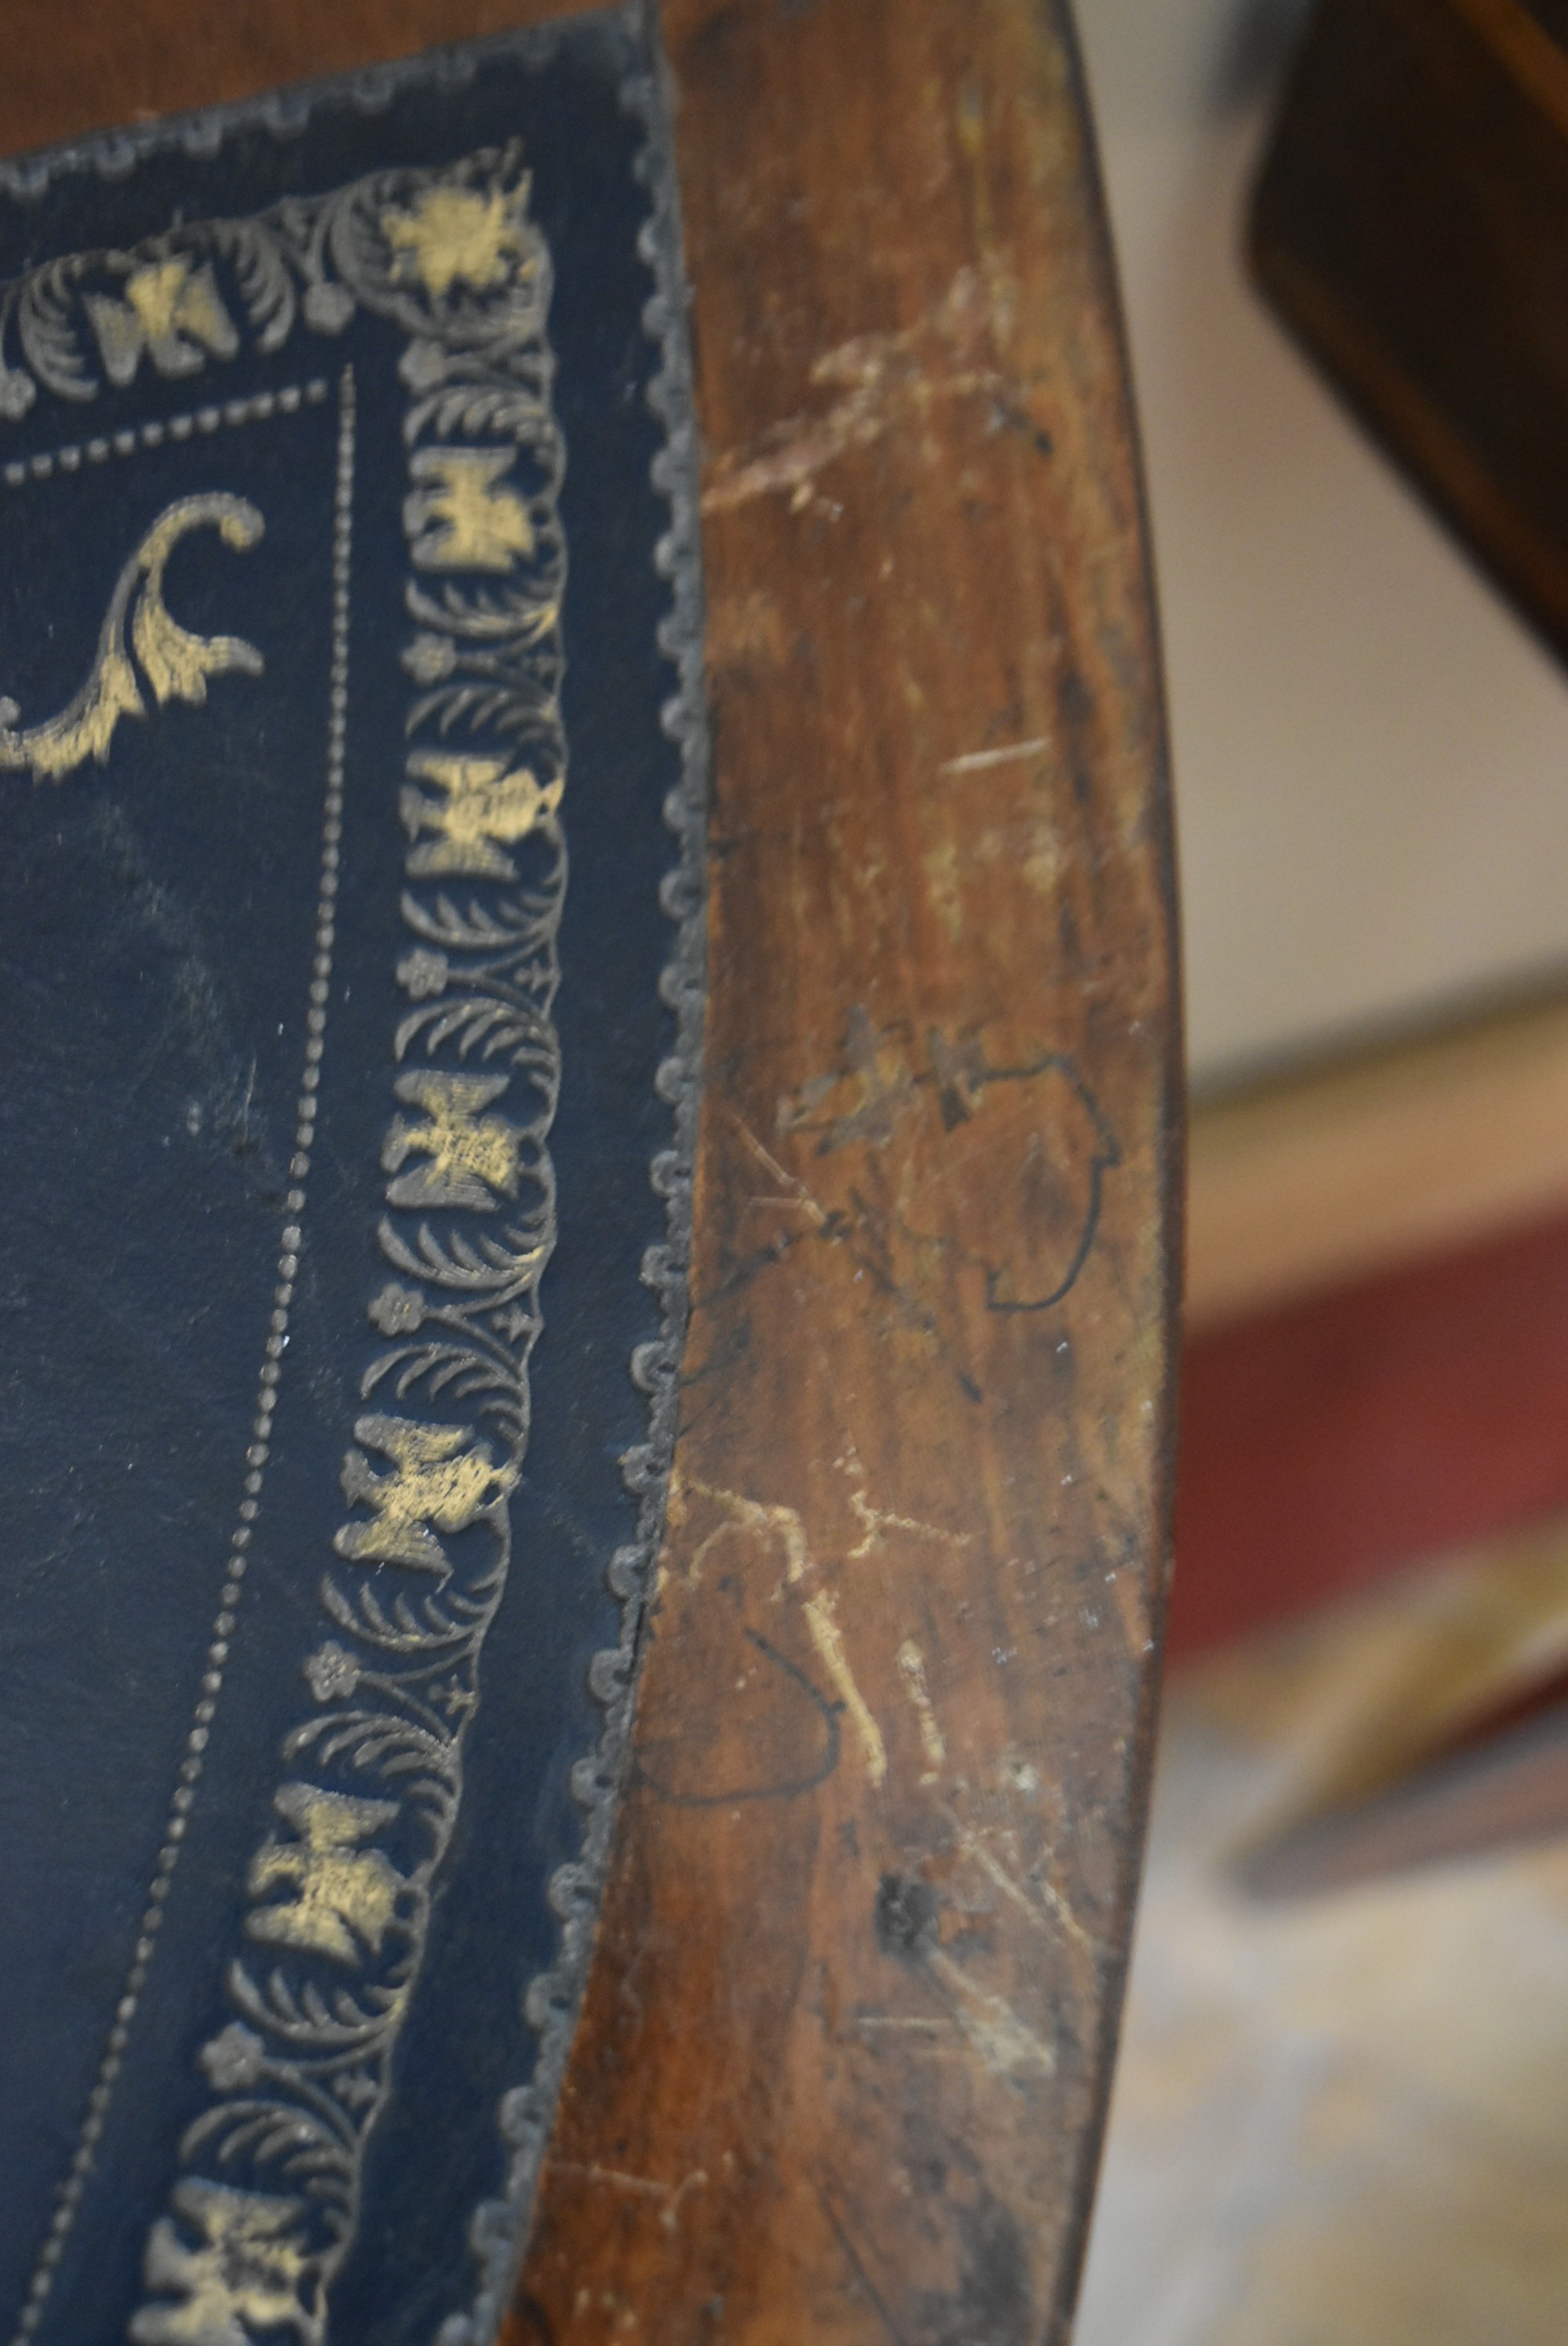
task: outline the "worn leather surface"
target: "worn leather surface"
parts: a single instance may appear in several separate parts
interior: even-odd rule
[[[656,990],[672,940],[657,892],[673,853],[659,810],[678,762],[657,721],[671,678],[655,636],[670,595],[651,557],[668,510],[648,480],[661,430],[649,409],[639,125],[621,104],[626,35],[590,22],[544,57],[500,48],[463,76],[430,72],[259,121],[0,197],[0,280],[214,219],[242,219],[400,168],[360,209],[382,297],[316,325],[296,269],[285,331],[222,240],[67,276],[6,313],[0,416],[0,691],[14,702],[0,804],[0,2330],[51,2342],[430,2340],[473,2292],[469,2220],[508,2177],[496,2106],[535,2059],[521,1998],[556,1947],[546,1882],[581,1841],[567,1774],[599,1733],[586,1669],[619,1628],[605,1570],[636,1522],[616,1461],[648,1428],[628,1362],[659,1325],[638,1265],[665,1226],[648,1166],[671,1127],[653,1079],[671,1024]],[[493,316],[529,259],[528,223],[549,250],[548,399],[565,442],[564,796],[550,804],[549,612],[528,646],[473,621],[547,556],[546,458],[500,411],[412,421],[423,388],[507,378]],[[475,1347],[428,1315],[472,1298],[398,1269],[423,1231],[459,1267],[498,1233],[546,1222],[553,1165],[556,1243],[536,1285],[543,1333],[488,1330],[532,1396],[524,1454],[476,1387],[407,1362],[363,1381],[409,1333]],[[15,760],[69,757],[70,735],[37,736],[95,674],[117,585],[161,518],[194,497],[231,501],[178,533],[157,588],[178,629],[252,650],[163,699],[134,626],[150,576],[134,575],[122,642],[139,709],[57,774]],[[443,953],[433,920],[514,922],[547,899],[560,827],[571,859],[558,932],[558,1107],[548,1138],[537,1020],[553,1010],[536,959],[527,1020],[398,1040],[412,1014],[481,994],[480,954]],[[329,1607],[483,1600],[500,1557],[510,1576],[476,1658],[478,1703],[431,1675],[417,1699],[462,1751],[413,1749],[414,1697],[375,1692],[376,1655]],[[347,668],[338,862],[322,862],[334,651]],[[280,1279],[292,1288],[254,1504],[259,1384]],[[431,716],[415,705],[489,643],[513,663]],[[419,450],[502,451],[510,471],[457,470],[480,519]],[[351,400],[346,611],[334,644],[334,544]],[[383,1749],[334,1731],[378,1709],[404,1733],[401,1777]],[[318,1062],[306,1054],[323,905],[333,929]],[[290,1996],[317,2086],[277,2082]],[[352,2009],[381,2031],[367,2066],[328,2042]],[[308,1174],[297,1176],[302,1070],[321,1070]],[[415,622],[410,588],[467,612],[468,635]],[[464,801],[431,761],[463,754],[494,767]],[[433,1862],[429,1784],[461,1793]],[[466,327],[446,343],[410,326],[408,304]],[[311,2090],[340,2131],[313,2164]],[[455,226],[427,207],[438,181],[470,203]],[[234,2131],[246,2097],[272,2119]]]

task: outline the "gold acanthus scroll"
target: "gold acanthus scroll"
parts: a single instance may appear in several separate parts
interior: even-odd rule
[[[148,713],[125,639],[128,616],[131,646],[159,705],[177,698],[195,704],[205,701],[208,677],[233,670],[256,677],[264,671],[260,652],[239,637],[200,637],[177,625],[162,600],[163,576],[169,555],[181,538],[199,525],[216,525],[227,546],[241,551],[254,546],[264,532],[263,517],[249,502],[229,494],[212,493],[186,497],[170,505],[150,527],[121,572],[105,618],[92,670],[76,696],[57,716],[27,729],[18,728],[19,709],[12,699],[0,697],[0,770],[30,768],[36,780],[61,780],[90,757],[105,761],[119,718]]]

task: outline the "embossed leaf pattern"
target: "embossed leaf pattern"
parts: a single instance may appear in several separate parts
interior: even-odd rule
[[[251,2346],[288,2336],[325,2346],[327,2291],[354,2235],[361,2160],[420,1967],[433,1882],[453,1829],[484,1641],[505,1583],[513,1537],[508,1504],[528,1435],[528,1359],[540,1325],[538,1288],[555,1238],[555,1186],[546,1146],[561,1072],[553,1015],[566,859],[561,816],[565,753],[558,701],[565,547],[555,508],[565,457],[549,403],[548,255],[526,212],[527,182],[512,150],[481,155],[446,173],[383,172],[320,202],[291,201],[260,221],[178,230],[145,247],[56,270],[0,315],[0,406],[32,370],[68,397],[91,398],[107,361],[87,298],[118,301],[117,365],[215,364],[219,306],[239,332],[270,349],[301,315],[311,332],[339,332],[358,305],[403,328],[410,630],[400,657],[412,690],[403,797],[406,947],[394,970],[405,1009],[390,1028],[381,1249],[390,1271],[365,1299],[369,1323],[386,1342],[364,1372],[361,1409],[344,1432],[341,1518],[323,1537],[322,1635],[301,1661],[309,1709],[285,1738],[273,1816],[249,1866],[244,1942],[228,1974],[231,2017],[199,2056],[209,2099],[181,2145],[185,2173],[148,2242],[136,2346]]]
[[[92,670],[79,690],[57,716],[22,730],[15,702],[0,697],[0,770],[30,769],[36,780],[62,781],[89,759],[106,760],[121,718],[145,718],[147,709],[127,647],[127,633],[157,701],[204,702],[209,678],[234,671],[255,677],[262,671],[262,658],[253,646],[236,637],[197,637],[175,621],[163,601],[164,569],[178,543],[199,526],[215,526],[227,545],[241,552],[254,546],[264,533],[263,516],[247,501],[220,492],[178,499],[160,515],[126,561],[110,599]]]

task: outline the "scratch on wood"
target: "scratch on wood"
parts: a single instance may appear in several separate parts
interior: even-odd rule
[[[936,1781],[947,1756],[945,1742],[938,1724],[930,1695],[922,1653],[914,1639],[906,1639],[898,1650],[897,1661],[914,1705],[919,1723],[921,1747],[928,1764],[920,1780],[923,1784]]]
[[[844,1066],[808,1082],[793,1099],[779,1099],[776,1123],[779,1131],[803,1129],[820,1132],[817,1154],[825,1156],[860,1140],[881,1147],[891,1139],[900,1119],[917,1111],[920,1104],[920,1080],[911,1070],[903,1043],[885,1033],[879,1035],[864,1005],[857,1002],[849,1012],[843,1041]],[[817,1117],[817,1109],[846,1078],[859,1084],[859,1100],[853,1109],[823,1121]]]
[[[846,1244],[858,1270],[875,1281],[878,1288],[894,1300],[907,1322],[925,1336],[948,1365],[966,1399],[977,1406],[984,1398],[981,1388],[962,1363],[939,1321],[890,1270],[874,1246],[857,1242],[868,1229],[875,1237],[875,1219],[858,1191],[851,1191],[852,1214],[829,1213],[799,1178],[785,1171],[740,1117],[733,1119],[748,1148],[767,1173],[789,1193],[782,1202],[795,1204],[805,1215],[812,1230],[821,1237]],[[845,1118],[835,1123],[830,1146],[839,1146],[856,1119]],[[780,1123],[790,1129],[794,1112],[788,1102],[780,1103]],[[771,1251],[764,1260],[779,1260],[779,1254]]]
[[[960,1548],[972,1544],[973,1533],[955,1533],[942,1526],[873,1506],[860,1490],[850,1495],[851,1507],[865,1528],[864,1535],[847,1554],[849,1560],[859,1562],[882,1545],[887,1531],[896,1531]]]
[[[748,450],[728,451],[716,461],[700,502],[705,514],[728,510],[770,494],[788,493],[799,504],[809,503],[817,475],[853,447],[871,445],[892,426],[901,408],[921,422],[933,401],[983,394],[1016,403],[1017,395],[996,370],[962,362],[973,357],[991,321],[978,271],[967,265],[958,270],[942,299],[906,331],[854,337],[820,356],[809,372],[813,387],[840,388],[842,394],[820,415],[795,414],[770,426]]]
[[[881,1786],[887,1775],[887,1755],[882,1735],[856,1683],[835,1616],[832,1592],[823,1591],[806,1600],[802,1608],[815,1647],[860,1739],[869,1779],[873,1786]]]
[[[599,2165],[596,2162],[581,2163],[547,2158],[544,2165],[553,2173],[665,2201],[659,2218],[661,2227],[672,2232],[677,2229],[679,2205],[689,2191],[705,2188],[708,2179],[705,2170],[696,2169],[675,2186]]]
[[[784,1548],[787,1585],[799,1582],[809,1569],[810,1560],[804,1524],[798,1511],[784,1504],[754,1501],[738,1493],[687,1477],[683,1478],[683,1488],[708,1498],[725,1509],[730,1519],[706,1535],[693,1554],[685,1575],[688,1586],[699,1586],[708,1554],[737,1525],[748,1531],[779,1537]]]
[[[817,1229],[828,1227],[830,1216],[803,1182],[782,1168],[748,1125],[737,1117],[735,1121],[746,1146],[771,1178],[781,1185],[790,1201],[806,1210]]]
[[[871,373],[819,419],[793,418],[775,427],[771,447],[728,470],[722,458],[700,502],[705,515],[728,509],[771,492],[809,490],[817,474],[852,446],[874,442],[886,427],[886,419],[875,413],[881,387],[879,375]]]
[[[935,1946],[926,1951],[925,1963],[931,1974],[951,1999],[958,2025],[987,2068],[996,2075],[1014,2076],[1031,2072],[1046,2076],[1055,2074],[1055,2050],[1026,2025],[1003,1997],[979,1987],[947,1951]]]
[[[1049,736],[1040,736],[991,749],[964,753],[944,761],[938,768],[939,773],[954,776],[988,770],[1011,763],[1024,760],[1047,752],[1053,746]]]
[[[825,2192],[819,2189],[819,2202],[846,2259],[871,2305],[891,2346],[908,2346],[908,2341],[894,2319],[889,2305],[877,2288],[846,2227],[830,2203]]]
[[[1135,1575],[1119,1568],[1106,1574],[1105,1578],[1111,1587],[1130,1653],[1139,1658],[1150,1652],[1153,1645],[1147,1611]]]
[[[853,2024],[858,2030],[868,2032],[885,2030],[907,2031],[938,2036],[946,2036],[951,2031],[952,2024],[947,2020],[924,2016],[868,2014],[859,2016]]]
[[[999,1861],[979,1834],[960,1823],[958,1830],[960,1846],[1004,1895],[1026,1914],[1035,1928],[1048,1933],[1048,1921],[1032,1897]],[[1086,1953],[1096,1959],[1100,1952],[1099,1943],[1080,1922],[1068,1901],[1044,1875],[1037,1880],[1040,1896],[1064,1933]]]

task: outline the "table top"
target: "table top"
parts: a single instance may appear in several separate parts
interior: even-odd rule
[[[1064,11],[1018,0],[668,0],[664,15],[694,342],[711,754],[705,1074],[696,1152],[692,1301],[665,1540],[637,1664],[636,1714],[591,1966],[508,2331],[510,2341],[1003,2341],[1065,2338],[1092,2196],[1139,1860],[1166,1565],[1181,1098],[1171,839],[1156,648],[1126,375],[1085,102]],[[275,0],[193,17],[181,0],[81,0],[70,14],[15,0],[0,108],[0,152],[565,12],[517,0]]]

